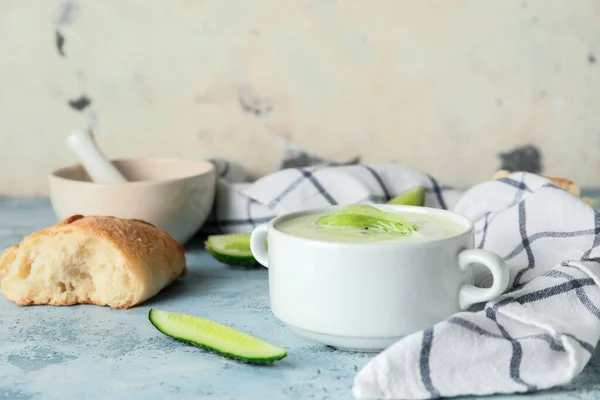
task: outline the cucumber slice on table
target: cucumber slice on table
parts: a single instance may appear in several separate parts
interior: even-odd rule
[[[242,233],[240,234],[233,234],[213,235],[208,237],[205,245],[207,249],[213,257],[224,264],[246,266],[256,266],[260,265],[253,256],[250,247],[250,239],[251,233]]]
[[[153,326],[164,334],[172,338],[204,348],[226,357],[249,363],[262,364],[272,363],[287,356],[287,351],[271,344],[213,321],[190,315],[151,309],[148,317]]]
[[[407,205],[419,206],[423,206],[425,201],[425,191],[424,186],[420,185],[401,193],[393,198],[387,202],[388,204]]]

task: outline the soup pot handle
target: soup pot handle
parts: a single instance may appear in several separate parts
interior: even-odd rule
[[[478,249],[467,249],[460,252],[458,258],[460,268],[464,271],[473,263],[480,263],[489,269],[492,275],[493,281],[491,287],[487,288],[481,288],[470,284],[466,284],[461,287],[459,294],[459,302],[460,308],[464,310],[474,304],[489,301],[499,296],[507,289],[509,282],[509,272],[503,259],[496,254],[486,250]]]
[[[267,234],[268,228],[268,224],[263,224],[256,227],[252,232],[250,240],[250,246],[253,256],[259,263],[265,267],[268,267],[268,252],[265,241]]]

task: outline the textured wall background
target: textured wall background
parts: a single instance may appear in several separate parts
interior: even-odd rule
[[[190,157],[220,156],[238,159],[256,175],[277,169],[287,142],[338,162],[360,155],[365,162],[398,160],[421,168],[449,183],[464,186],[487,179],[502,163],[499,153],[531,143],[539,150],[544,173],[571,177],[586,186],[600,186],[600,2],[592,0],[515,0],[493,1],[324,0],[316,1],[246,0],[19,1],[3,0],[0,4],[0,191],[6,194],[46,193],[46,174],[52,169],[75,161],[63,145],[69,130],[92,128],[105,152],[113,157],[159,155]]]

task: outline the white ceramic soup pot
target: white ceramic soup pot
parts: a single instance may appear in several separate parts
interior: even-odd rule
[[[457,213],[433,208],[395,205],[377,205],[381,210],[402,213],[419,214],[452,221],[465,228],[455,236],[423,242],[388,241],[351,243],[322,241],[293,236],[277,229],[277,225],[283,221],[313,213],[318,214],[331,213],[340,207],[289,213],[275,218],[267,224],[256,227],[251,236],[251,249],[255,258],[268,269],[271,308],[274,315],[292,330],[302,337],[340,349],[356,351],[380,351],[406,335],[426,328],[474,304],[488,301],[502,294],[508,286],[509,274],[504,262],[497,254],[481,249],[473,249],[474,243],[473,224],[471,220]],[[493,281],[489,287],[484,288],[473,286],[473,264],[481,264],[490,271]],[[268,235],[268,250],[264,245]]]

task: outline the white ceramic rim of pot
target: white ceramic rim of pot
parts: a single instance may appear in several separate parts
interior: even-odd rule
[[[60,181],[80,185],[92,185],[96,187],[110,187],[112,188],[122,186],[150,186],[163,183],[170,183],[192,178],[200,177],[217,171],[215,166],[212,162],[205,160],[196,160],[184,158],[168,157],[135,157],[133,158],[119,158],[109,159],[110,162],[145,162],[168,163],[186,163],[197,168],[204,167],[200,170],[194,171],[190,168],[191,172],[188,174],[170,178],[135,181],[130,181],[123,183],[99,183],[66,178],[62,175],[77,168],[84,168],[82,163],[76,163],[56,169],[49,174],[49,178]]]
[[[279,235],[315,246],[335,247],[360,246],[378,247],[379,246],[402,246],[411,247],[436,246],[443,242],[453,240],[460,237],[473,234],[474,228],[474,224],[472,220],[461,214],[452,211],[422,206],[396,205],[392,204],[369,204],[385,211],[402,212],[403,210],[412,214],[435,215],[441,218],[449,219],[463,226],[464,230],[455,235],[423,241],[414,242],[398,240],[392,240],[365,242],[355,242],[327,241],[302,237],[289,234],[277,229],[276,225],[286,220],[312,214],[321,214],[330,212],[345,207],[341,205],[326,207],[307,209],[283,214],[274,218],[268,222],[268,226]]]

